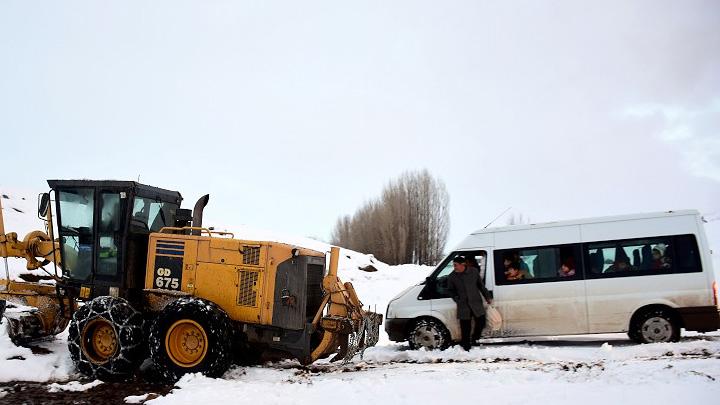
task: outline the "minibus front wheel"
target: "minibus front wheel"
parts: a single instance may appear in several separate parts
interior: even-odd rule
[[[650,308],[642,312],[635,316],[630,330],[628,334],[631,338],[639,343],[677,342],[680,338],[680,326],[677,317],[669,310],[662,308]]]
[[[449,346],[451,342],[450,334],[446,327],[439,321],[435,319],[426,318],[422,318],[417,320],[409,330],[408,339],[411,349],[416,350],[423,347],[429,350],[434,350],[436,349],[443,350]]]

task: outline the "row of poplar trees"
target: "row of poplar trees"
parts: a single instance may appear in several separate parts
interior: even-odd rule
[[[372,253],[378,259],[389,264],[413,263],[418,264],[435,264],[442,259],[449,231],[449,196],[443,181],[434,177],[426,170],[406,172],[385,186],[379,198],[366,202],[352,216],[346,215],[338,218],[331,238],[334,245],[365,253]]]

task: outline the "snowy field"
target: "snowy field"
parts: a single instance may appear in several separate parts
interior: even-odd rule
[[[431,402],[452,403],[492,402],[506,404],[537,404],[679,403],[716,403],[720,397],[720,333],[704,335],[689,334],[679,343],[635,345],[623,335],[607,335],[545,338],[527,342],[520,339],[488,341],[468,352],[453,348],[441,352],[411,351],[406,345],[390,343],[383,330],[379,346],[367,350],[363,359],[356,357],[352,363],[343,366],[322,361],[307,367],[290,361],[258,367],[234,367],[221,379],[208,378],[201,375],[186,375],[170,391],[159,395],[134,395],[126,397],[125,402],[157,404],[238,403],[284,404],[291,403],[319,403],[337,399],[354,403],[398,404]],[[48,392],[72,392],[74,396],[102,391],[106,384],[81,378],[73,369],[66,346],[67,332],[30,348],[13,346],[2,324],[0,328],[0,383],[27,381],[42,383]],[[367,255],[342,249],[340,278],[353,282],[364,304],[377,305],[378,312],[384,312],[388,301],[405,288],[423,279],[432,269],[414,265],[388,266]],[[36,194],[15,193],[3,201],[7,231],[17,231],[21,237],[29,230],[40,228],[41,222],[34,217]],[[235,235],[239,238],[286,241],[323,251],[330,250],[328,245],[312,240],[241,228]],[[10,268],[12,278],[23,272],[23,262],[11,259]],[[378,271],[366,272],[358,269],[371,263]],[[10,394],[0,387],[0,402]]]

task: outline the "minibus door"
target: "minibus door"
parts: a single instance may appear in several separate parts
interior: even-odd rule
[[[503,253],[495,252],[491,268],[495,268],[494,277],[494,305],[500,312],[503,318],[502,335],[507,337],[518,336],[538,336],[588,333],[588,325],[585,284],[580,271],[576,269],[576,275],[562,278],[555,276],[558,266],[557,251],[560,247],[519,249],[511,252],[516,254],[517,260],[527,264],[528,271],[531,276],[529,279],[513,281],[508,280],[503,267]],[[565,244],[562,248],[577,252],[575,257],[579,257],[579,247]]]
[[[448,287],[448,277],[453,270],[453,265],[452,258],[449,258],[447,262],[441,267],[440,271],[429,277],[425,288],[422,293],[422,298],[430,301],[431,316],[441,321],[447,328],[451,335],[452,340],[460,340],[460,327],[457,318],[457,305],[451,297]]]
[[[462,255],[467,258],[474,258],[479,266],[481,275],[484,276],[486,263],[486,255],[485,251],[470,251],[466,252],[460,252],[450,255],[435,274],[429,279],[426,288],[423,292],[423,298],[430,299],[432,316],[442,321],[446,326],[450,332],[452,339],[456,341],[460,339],[460,326],[457,317],[457,305],[451,297],[448,287],[448,276],[454,271],[452,259],[458,255]]]

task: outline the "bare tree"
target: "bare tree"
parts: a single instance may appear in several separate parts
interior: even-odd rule
[[[345,215],[338,218],[334,229],[331,235],[331,243],[335,245],[346,245],[349,243],[351,234],[351,218],[349,215]]]
[[[426,170],[416,172],[406,172],[397,179],[389,182],[384,188],[379,199],[364,203],[352,217],[344,216],[339,218],[331,237],[333,243],[355,250],[372,253],[379,259],[391,264],[408,263],[433,264],[441,259],[449,231],[449,196],[443,182],[435,178]]]

